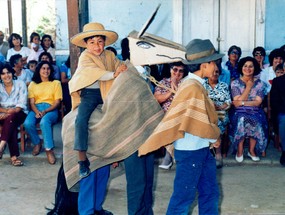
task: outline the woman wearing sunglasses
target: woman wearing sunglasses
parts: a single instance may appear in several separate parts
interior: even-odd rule
[[[238,73],[237,68],[238,62],[240,58],[242,53],[241,48],[235,45],[234,45],[230,47],[228,51],[228,61],[224,63],[222,63],[222,67],[223,71],[224,72],[228,71],[230,73],[230,77],[231,81],[232,81],[239,78],[240,76],[239,71]]]
[[[170,73],[165,75],[167,76],[161,80],[160,83],[161,84],[175,91],[177,90],[178,86],[181,82],[182,78],[184,78],[187,74],[186,66],[181,62],[178,62],[170,64]],[[162,109],[163,108],[164,112],[168,112],[167,111],[170,106],[174,96],[174,93],[164,88],[158,86],[155,88],[155,92],[154,95],[157,100],[161,105]],[[166,169],[170,169],[173,164],[172,159],[173,149],[173,145],[168,145],[170,146],[166,146],[165,155],[162,162],[159,166],[159,168]]]
[[[270,64],[265,64],[265,59],[266,53],[264,48],[260,46],[256,47],[253,50],[252,54],[255,59],[256,59],[260,66],[261,70],[262,70],[268,67],[269,65]]]

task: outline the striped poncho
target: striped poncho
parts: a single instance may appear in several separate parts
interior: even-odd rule
[[[185,132],[203,138],[216,139],[220,136],[220,131],[217,125],[218,119],[214,106],[202,84],[198,81],[193,79],[185,79],[179,87],[170,107],[162,121],[158,125],[153,133],[139,149],[139,155],[144,155],[155,150],[160,148],[160,147],[168,145],[179,139],[184,137]]]
[[[120,74],[115,80],[101,108],[97,108],[93,113],[89,121],[89,138],[87,156],[91,163],[90,168],[93,171],[101,167],[126,158],[138,150],[139,146],[149,137],[162,118],[164,113],[159,104],[154,97],[148,85],[131,64],[127,64],[128,71]],[[74,124],[77,113],[77,108],[64,117],[62,129],[63,149],[63,156],[64,170],[68,188],[74,191],[78,191],[77,183],[79,179],[78,152],[73,150],[74,142]]]

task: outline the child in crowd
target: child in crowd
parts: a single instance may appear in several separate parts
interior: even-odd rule
[[[276,77],[278,77],[284,75],[285,71],[284,70],[284,63],[280,63],[282,64],[278,64],[275,69],[275,73]]]
[[[36,68],[38,62],[35,60],[30,60],[27,65],[27,67],[33,74],[35,72]]]
[[[40,35],[38,33],[34,32],[30,35],[30,46],[31,52],[28,57],[27,59],[27,63],[28,62],[32,60],[38,60],[39,55],[44,51],[42,47],[40,45]]]

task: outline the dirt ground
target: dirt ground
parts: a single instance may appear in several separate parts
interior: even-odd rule
[[[221,215],[242,215],[246,214],[259,215],[285,215],[285,168],[279,164],[280,153],[270,144],[267,150],[267,156],[257,163],[253,163],[246,155],[243,163],[237,165],[233,155],[229,155],[224,161],[224,167],[218,170],[217,175],[220,188],[220,204],[219,206]],[[56,165],[48,165],[45,153],[42,153],[36,157],[33,157],[29,148],[21,156],[25,164],[23,167],[15,167],[11,166],[9,160],[7,151],[0,163],[0,215],[45,215],[47,212],[46,207],[51,208],[54,201],[54,194],[56,185],[57,175],[61,162],[62,151],[61,134],[61,125],[57,124],[54,128],[54,135],[56,147],[55,150],[56,155],[59,159]],[[111,211],[116,215],[127,215],[126,188],[126,183],[123,164],[116,169],[112,169],[104,208]],[[163,170],[157,168],[159,160],[156,160],[155,168],[154,199],[153,211],[155,215],[163,215],[166,211],[172,191],[175,172],[175,164],[169,171]],[[191,209],[189,214],[198,215],[197,204],[197,200]]]
[[[281,214],[285,214],[285,168],[278,165],[228,165],[217,171],[221,194],[220,199],[220,214],[224,215],[233,214],[261,214],[266,215]],[[60,166],[59,162],[53,166],[48,164],[45,159],[40,159],[26,158],[24,167],[12,167],[9,163],[8,158],[4,158],[0,163],[1,174],[0,175],[1,186],[0,191],[0,215],[44,215],[47,211],[44,207],[51,207],[54,200],[54,195],[57,173]],[[127,215],[126,196],[125,189],[126,185],[123,164],[118,168],[111,171],[111,176],[105,203],[104,208],[110,210],[116,215]],[[173,181],[175,174],[175,166],[169,171],[161,170],[156,168],[154,191],[154,214],[159,215],[165,214],[172,191]],[[197,202],[195,202],[191,210],[191,214],[197,214]]]

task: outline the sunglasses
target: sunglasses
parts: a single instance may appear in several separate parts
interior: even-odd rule
[[[179,69],[175,67],[171,69],[176,73],[176,72],[183,73],[184,73],[184,69]]]
[[[255,53],[254,56],[264,56],[260,53]]]
[[[230,54],[240,55],[239,54],[239,52],[235,51],[231,51]]]

